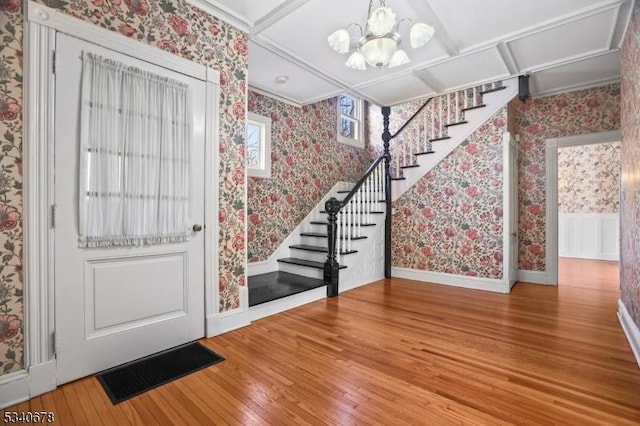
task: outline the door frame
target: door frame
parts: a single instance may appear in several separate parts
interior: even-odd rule
[[[558,286],[558,280],[558,170],[558,148],[622,141],[622,134],[620,130],[614,130],[601,132],[547,139],[545,153],[546,185],[546,209],[545,216],[546,224],[545,231],[546,237],[545,250],[546,254],[545,263],[546,263],[544,284]]]
[[[216,159],[219,151],[219,87],[220,75],[218,71],[138,41],[69,16],[60,11],[29,0],[27,4],[25,24],[26,53],[24,74],[24,150],[23,157],[24,201],[23,214],[24,230],[25,350],[25,368],[28,372],[28,397],[56,389],[54,277],[54,189],[55,47],[56,33],[61,32],[72,36],[204,81],[206,85],[205,162],[204,238],[205,296],[205,332],[207,337],[215,333],[214,322],[218,315],[218,247],[216,237],[218,233],[219,163]]]
[[[509,292],[518,280],[518,256],[516,255],[514,260],[511,252],[512,238],[512,234],[516,233],[516,249],[519,243],[518,238],[518,202],[517,191],[518,181],[511,180],[512,172],[518,173],[518,164],[519,150],[516,139],[510,132],[503,133],[503,279]],[[511,161],[511,153],[513,150],[516,154],[516,161],[514,165]],[[512,271],[512,262],[515,262],[515,271]],[[516,190],[514,195],[512,186],[515,186]],[[511,226],[515,220],[516,226]]]

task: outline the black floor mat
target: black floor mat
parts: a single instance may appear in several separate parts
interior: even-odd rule
[[[196,341],[161,352],[103,371],[96,376],[114,405],[179,378],[224,360],[225,359]]]

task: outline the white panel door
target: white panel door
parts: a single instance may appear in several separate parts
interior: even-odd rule
[[[191,215],[194,224],[202,224],[204,213],[204,159],[205,83],[195,79],[59,33],[56,40],[57,68],[56,72],[55,197],[56,208],[55,229],[55,307],[58,385],[149,354],[200,338],[204,335],[204,233],[192,231],[189,241],[145,247],[78,248],[78,177],[81,58],[82,51],[88,51],[188,83],[192,89],[194,105],[194,141],[191,157]]]

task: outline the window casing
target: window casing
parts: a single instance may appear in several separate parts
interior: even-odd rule
[[[337,106],[338,110],[337,137],[339,142],[364,149],[363,124],[363,101],[350,95],[339,95]]]
[[[271,178],[271,118],[252,113],[248,113],[248,117],[246,129],[246,160],[248,175],[261,178]]]

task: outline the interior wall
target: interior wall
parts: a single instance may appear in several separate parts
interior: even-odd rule
[[[622,101],[622,132],[621,155],[622,161],[621,184],[621,295],[622,301],[637,326],[640,328],[640,222],[638,218],[640,214],[640,101],[639,97],[640,89],[640,3],[636,0],[633,7],[632,17],[622,48],[622,79],[621,83]]]
[[[321,199],[338,181],[357,182],[370,164],[369,157],[364,150],[337,142],[337,98],[321,101],[301,108],[249,91],[248,111],[271,118],[271,178],[249,177],[248,184],[248,252],[249,263],[267,260]]]
[[[558,205],[560,213],[619,213],[620,161],[620,142],[603,143],[570,147],[563,147],[558,149]]]
[[[594,88],[564,93],[558,95],[531,99],[523,103],[516,99],[511,102],[510,109],[514,116],[514,131],[520,136],[519,149],[519,268],[523,270],[536,271],[545,271],[546,265],[545,258],[546,254],[545,215],[546,202],[545,185],[545,148],[547,139],[620,129],[620,85],[616,83]]]
[[[67,1],[38,0],[42,4],[60,9],[66,14],[218,70],[221,75],[219,135],[220,187],[219,205],[228,215],[224,226],[220,227],[218,269],[215,273],[219,275],[220,312],[224,312],[239,306],[239,288],[245,285],[245,206],[246,184],[244,169],[244,141],[247,92],[247,69],[248,35],[183,0],[106,2],[85,0]],[[23,106],[22,83],[23,36],[24,18],[22,1],[13,0],[0,2],[0,29],[4,42],[0,46],[0,194],[0,329],[0,366],[2,374],[23,369],[23,325],[24,318],[22,264],[22,144]]]
[[[503,274],[503,156],[502,137],[507,128],[508,113],[505,106],[423,177],[393,204],[394,211],[392,227],[392,265],[397,267],[487,278],[501,279]],[[400,128],[425,101],[419,100],[391,107],[390,130],[392,134]],[[407,127],[396,143],[411,143],[411,139],[424,137],[424,132],[419,129],[422,123],[418,120]],[[382,133],[382,120],[371,120],[369,127],[373,151],[381,151],[381,140],[376,136]],[[381,117],[379,106],[370,106],[369,117]],[[431,120],[427,109],[427,123]],[[433,148],[437,151],[437,142]]]
[[[23,108],[22,59],[23,31],[22,24],[23,16],[22,1],[0,2],[0,37],[3,41],[0,45],[0,374],[5,374],[22,369],[24,360],[24,307],[23,303],[22,212],[22,135],[23,123],[22,116]]]

